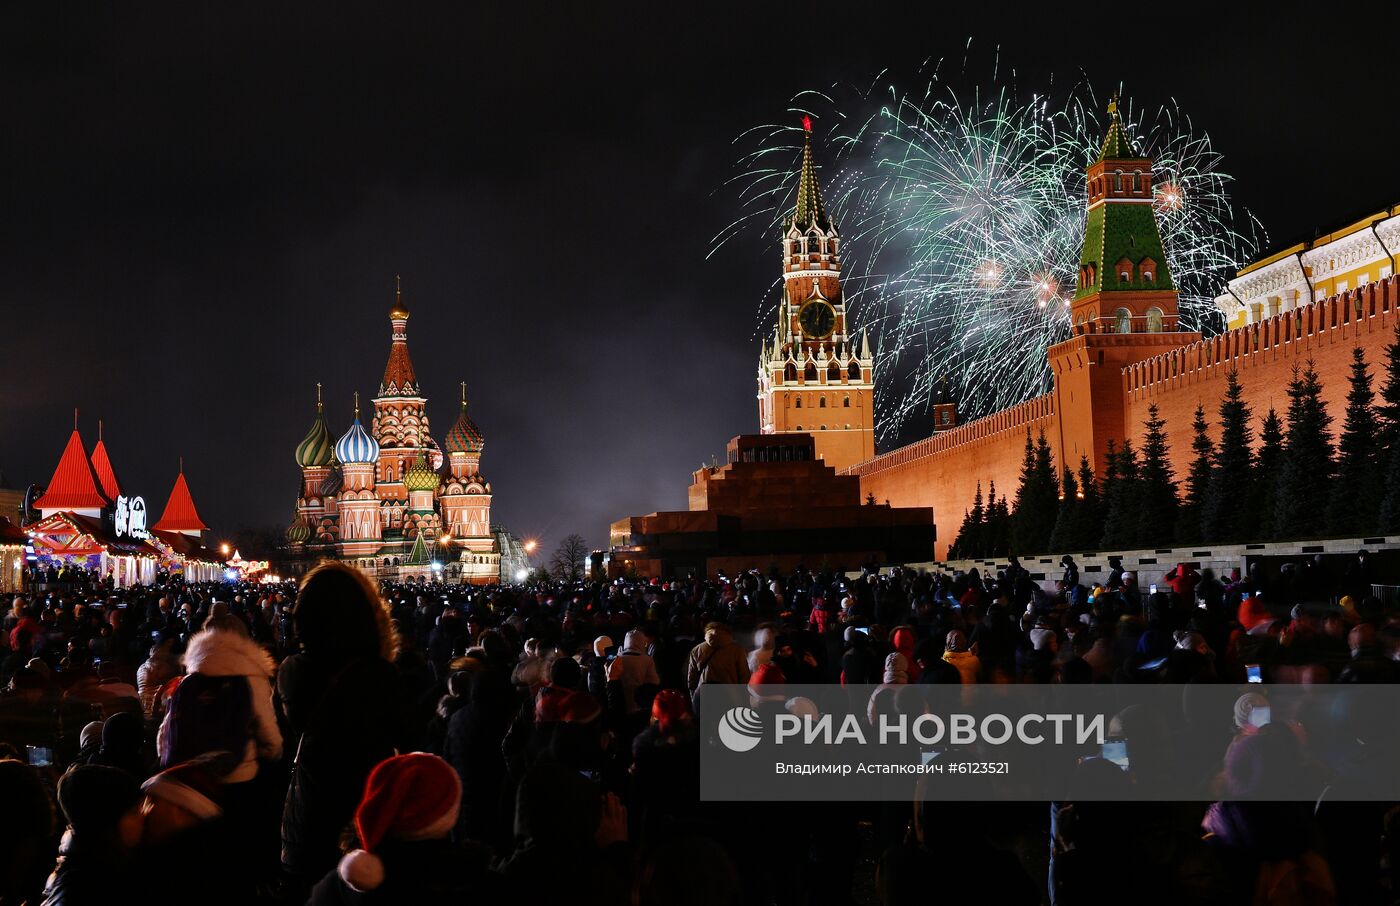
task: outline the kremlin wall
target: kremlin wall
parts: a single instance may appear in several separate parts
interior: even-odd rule
[[[1213,440],[1218,440],[1217,416],[1229,369],[1237,368],[1258,437],[1258,424],[1271,405],[1283,416],[1288,400],[1286,389],[1294,364],[1314,360],[1335,434],[1340,432],[1352,348],[1362,346],[1374,374],[1394,336],[1396,319],[1400,314],[1400,282],[1390,277],[1347,293],[1138,362],[1121,372],[1123,402],[1118,437],[1141,438],[1149,406],[1155,402],[1166,423],[1175,475],[1183,478],[1190,460],[1191,424],[1196,405],[1205,406]],[[1071,467],[1077,466],[1080,448],[1063,438],[1053,392],[854,465],[845,471],[860,477],[862,492],[898,506],[931,506],[945,529],[939,536],[936,559],[945,560],[955,527],[971,504],[979,480],[985,495],[989,482],[995,481],[999,494],[1015,495],[1022,463],[1026,431],[1045,433],[1055,452],[1057,470],[1062,466],[1064,444],[1071,443]],[[1101,426],[1109,418],[1115,428],[1120,422],[1116,412],[1098,413],[1091,402],[1086,409]]]
[[[1113,111],[1113,120],[1100,157],[1088,168],[1089,204],[1078,288],[1072,304],[1073,336],[1047,351],[1054,382],[1052,392],[864,461],[837,465],[843,474],[860,476],[862,493],[896,506],[930,506],[942,526],[935,559],[943,561],[980,482],[984,493],[994,481],[999,495],[1014,495],[1019,479],[1027,432],[1045,434],[1055,454],[1057,472],[1088,454],[1096,475],[1103,475],[1106,443],[1130,438],[1139,447],[1150,405],[1156,404],[1166,423],[1174,472],[1182,480],[1188,468],[1194,409],[1204,405],[1213,440],[1218,440],[1218,412],[1229,372],[1237,368],[1258,440],[1260,423],[1271,406],[1283,417],[1288,405],[1287,387],[1293,368],[1312,360],[1321,382],[1335,440],[1341,429],[1352,348],[1361,347],[1375,377],[1385,360],[1385,348],[1394,340],[1400,288],[1376,225],[1400,226],[1388,211],[1342,233],[1377,240],[1366,261],[1328,258],[1327,239],[1290,250],[1244,271],[1217,304],[1236,327],[1211,338],[1176,330],[1176,294],[1167,272],[1152,210],[1152,161],[1137,154]],[[1249,288],[1247,274],[1262,267],[1282,267],[1286,261],[1305,291],[1290,293],[1290,302],[1238,300],[1234,287]],[[1321,286],[1340,290],[1331,297],[1308,301],[1316,292],[1308,255],[1325,270],[1351,266],[1359,287],[1329,277]],[[1381,279],[1372,282],[1363,270],[1378,266]]]

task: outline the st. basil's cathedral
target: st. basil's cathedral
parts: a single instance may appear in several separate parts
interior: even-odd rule
[[[376,578],[400,580],[429,579],[475,584],[493,584],[501,579],[501,545],[490,524],[491,487],[479,470],[485,440],[468,413],[466,386],[463,382],[459,414],[440,446],[431,435],[426,405],[409,353],[407,339],[408,312],[401,288],[397,287],[391,312],[391,350],[367,429],[362,421],[359,397],[355,394],[354,419],[337,441],[327,428],[319,384],[315,419],[294,453],[303,476],[294,519],[287,531],[290,553],[303,569],[327,557],[354,564]]]

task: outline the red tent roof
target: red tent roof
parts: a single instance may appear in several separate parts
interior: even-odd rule
[[[153,526],[153,530],[170,531],[202,531],[208,528],[199,517],[182,471],[178,475],[159,521]]]
[[[109,498],[114,500],[121,495],[120,486],[103,441],[100,437],[91,455],[91,463],[95,474],[100,484],[102,492]]]
[[[107,506],[109,502],[99,489],[99,483],[78,432],[75,428],[69,439],[54,473],[44,493],[34,504],[37,509],[67,510],[86,509],[99,509]]]

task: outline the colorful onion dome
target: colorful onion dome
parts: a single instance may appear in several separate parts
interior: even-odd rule
[[[435,490],[439,482],[439,477],[431,468],[423,451],[421,449],[419,454],[412,466],[405,472],[403,480],[405,487],[410,491],[428,491]]]
[[[458,419],[446,436],[444,443],[445,449],[450,453],[480,453],[484,447],[484,439],[479,429],[468,415],[465,382],[463,382],[460,414]]]
[[[358,393],[355,398],[354,420],[350,428],[335,444],[335,456],[343,465],[356,464],[369,464],[377,462],[380,450],[379,444],[366,431],[360,421],[359,412]]]
[[[320,492],[322,497],[336,496],[343,487],[343,474],[340,463],[333,455],[329,464],[330,472],[321,483]]]
[[[323,414],[323,404],[321,398],[321,384],[317,384],[317,398],[316,417],[309,431],[297,447],[295,453],[296,463],[303,468],[323,467],[331,463],[332,455],[332,439],[325,424]]]
[[[302,517],[298,515],[294,517],[292,522],[286,531],[286,537],[289,542],[293,544],[303,544],[309,539],[311,532],[310,528]]]

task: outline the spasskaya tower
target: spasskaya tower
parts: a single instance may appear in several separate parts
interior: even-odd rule
[[[840,235],[823,202],[811,146],[811,119],[803,116],[804,146],[795,208],[785,221],[781,240],[784,265],[784,288],[773,336],[763,342],[758,369],[758,400],[761,433],[768,434],[805,432],[813,435],[817,456],[838,471],[874,457],[874,360],[864,331],[858,339],[850,334],[840,277]]]

